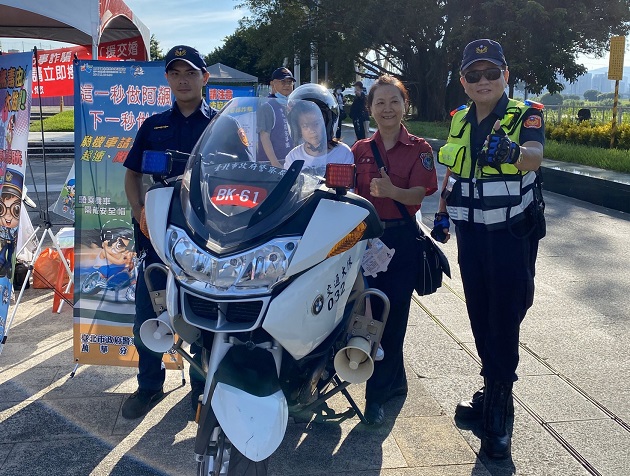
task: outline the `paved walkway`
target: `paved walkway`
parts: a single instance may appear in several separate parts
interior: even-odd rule
[[[413,300],[405,348],[410,394],[387,404],[387,424],[377,429],[362,426],[356,418],[337,423],[306,425],[291,422],[281,448],[271,459],[270,474],[276,476],[311,475],[407,476],[556,475],[566,476],[596,474],[618,476],[630,475],[630,318],[630,273],[628,269],[630,222],[628,215],[550,193],[547,198],[548,236],[541,242],[538,263],[536,300],[522,327],[520,377],[515,386],[515,416],[513,428],[513,459],[498,463],[479,455],[478,426],[461,426],[451,418],[455,403],[463,396],[469,395],[480,386],[479,367],[467,319],[454,242],[445,246],[454,274],[436,294]],[[48,475],[53,471],[65,475],[195,475],[195,466],[192,455],[195,426],[190,420],[188,388],[181,386],[181,374],[169,370],[166,385],[168,396],[142,421],[127,421],[120,416],[121,403],[136,387],[134,369],[82,365],[74,379],[67,378],[73,367],[71,311],[67,305],[60,315],[51,313],[52,293],[46,290],[27,290],[0,360],[0,472],[3,476]],[[425,222],[429,221],[437,204],[435,195],[424,203]],[[345,411],[346,403],[339,397],[330,406]],[[361,406],[362,387],[350,388]]]

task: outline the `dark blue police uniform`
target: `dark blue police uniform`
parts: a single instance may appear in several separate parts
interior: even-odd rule
[[[525,213],[526,219],[506,227],[489,231],[485,226],[477,223],[458,223],[456,230],[458,257],[466,299],[466,304],[477,349],[483,364],[481,374],[490,380],[501,381],[515,381],[518,363],[519,327],[528,309],[533,305],[535,265],[538,247],[538,238],[531,231],[534,226],[531,213]],[[504,94],[488,117],[477,123],[475,103],[471,106],[465,118],[471,127],[471,157],[475,160],[496,121],[507,115],[508,97]],[[518,144],[533,141],[544,144],[544,127],[531,128],[521,127]],[[530,107],[521,117],[541,116],[542,125],[542,111]]]
[[[189,154],[205,129],[217,112],[202,101],[200,108],[188,117],[183,116],[175,102],[172,108],[162,113],[154,115],[145,120],[137,134],[124,166],[141,174],[142,153],[146,150],[155,150],[160,151],[173,150]],[[162,364],[162,354],[155,353],[146,348],[139,337],[140,326],[147,320],[156,317],[144,277],[144,270],[147,265],[161,262],[150,241],[140,230],[139,224],[133,219],[136,248],[139,257],[146,252],[143,262],[139,267],[136,288],[136,313],[133,329],[139,360],[138,384],[140,389],[152,392],[161,390],[166,376]],[[175,177],[182,174],[186,164],[186,160],[175,160],[169,177]],[[162,273],[153,273],[152,279],[155,289],[165,289],[166,279]],[[191,367],[190,380],[201,380],[201,376],[193,372]]]

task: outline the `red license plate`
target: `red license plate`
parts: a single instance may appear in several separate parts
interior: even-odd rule
[[[260,204],[267,196],[267,191],[262,188],[252,186],[232,185],[220,185],[215,188],[212,197],[212,201],[215,205],[220,206],[232,205],[233,206],[240,206],[249,208],[253,208]]]

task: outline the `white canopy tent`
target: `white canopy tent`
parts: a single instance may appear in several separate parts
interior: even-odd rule
[[[227,83],[231,84],[244,83],[248,83],[253,84],[259,82],[257,77],[220,63],[215,63],[207,68],[210,75],[209,82],[213,84]]]
[[[150,41],[150,30],[137,18],[123,0],[0,0],[0,37],[45,39],[80,45],[91,45],[93,58],[98,58],[98,43],[125,39],[141,36],[147,61],[149,59]]]

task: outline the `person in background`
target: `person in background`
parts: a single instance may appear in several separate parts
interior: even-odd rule
[[[473,395],[472,399],[460,402],[455,409],[456,417],[462,419],[483,419],[481,448],[491,458],[508,458],[511,454],[511,438],[507,426],[508,416],[513,414],[512,390],[519,358],[519,327],[533,301],[535,266],[539,238],[536,215],[537,174],[543,157],[544,131],[542,105],[509,99],[505,92],[510,75],[501,45],[494,40],[480,39],[471,42],[464,49],[460,81],[473,104],[469,107],[462,106],[454,111],[447,143],[440,149],[438,161],[447,166],[432,236],[445,243],[449,238],[449,219],[454,222],[458,249],[458,258],[469,317],[477,351],[482,363],[481,375],[484,379],[484,387]]]
[[[369,114],[367,104],[367,97],[364,90],[363,84],[361,81],[357,81],[353,85],[355,89],[355,97],[350,109],[350,117],[352,120],[357,140],[365,139],[369,131]],[[368,129],[366,129],[366,121],[368,125]]]
[[[257,119],[257,127],[259,138],[257,157],[257,162],[268,162],[273,166],[281,168],[286,155],[293,147],[289,130],[288,130],[286,114],[287,99],[293,90],[295,81],[294,77],[286,67],[280,67],[273,71],[270,82],[271,90],[268,102],[261,106]]]
[[[339,109],[339,118],[338,122],[335,136],[337,140],[341,140],[341,128],[343,120],[347,117],[345,111],[344,105],[343,86],[339,84],[335,86],[334,95],[338,105]]]
[[[283,167],[287,169],[296,160],[304,160],[303,170],[311,169],[311,173],[324,176],[327,163],[354,163],[353,154],[347,145],[334,139],[333,132],[336,127],[339,115],[339,110],[337,102],[333,96],[325,87],[315,84],[305,84],[295,89],[288,99],[288,113],[291,129],[294,133],[294,142],[300,144],[289,152]]]
[[[206,127],[217,112],[209,107],[202,98],[202,89],[209,77],[204,59],[196,49],[180,44],[172,48],[165,56],[165,76],[175,100],[172,108],[162,113],[154,115],[145,120],[139,130],[124,165],[128,169],[125,176],[125,191],[132,210],[137,256],[146,255],[139,268],[135,296],[136,312],[133,329],[139,358],[138,389],[123,403],[122,416],[128,419],[135,419],[143,416],[164,397],[163,387],[165,372],[162,362],[163,355],[152,352],[142,344],[139,334],[140,326],[147,320],[156,317],[143,272],[149,264],[161,262],[149,239],[144,219],[144,198],[145,190],[141,168],[143,152],[147,150],[173,150],[189,154]],[[199,394],[203,393],[204,379],[191,369],[191,406],[196,411]],[[182,158],[174,161],[169,177],[175,177],[183,173],[187,161]],[[161,273],[154,273],[152,277],[164,279],[151,279],[156,289],[165,289],[166,277]],[[191,346],[191,353],[197,350]]]
[[[375,362],[374,372],[366,385],[366,398],[365,417],[370,424],[379,425],[384,422],[383,404],[395,396],[407,395],[407,381],[403,360],[403,347],[414,284],[418,271],[420,256],[417,240],[417,232],[399,211],[396,201],[406,206],[410,216],[414,217],[424,198],[437,190],[437,179],[431,146],[423,139],[410,134],[402,123],[402,119],[408,99],[407,90],[399,80],[390,76],[380,76],[371,88],[367,100],[369,110],[377,125],[377,130],[371,138],[356,142],[352,148],[357,169],[357,193],[370,201],[374,206],[384,225],[384,233],[381,239],[388,248],[393,248],[395,252],[387,270],[367,279],[369,287],[381,289],[390,300],[390,311],[381,342],[384,353],[384,360]],[[371,144],[375,144],[385,167],[379,170]],[[372,304],[373,315],[379,316],[382,312],[382,303],[377,299]]]

